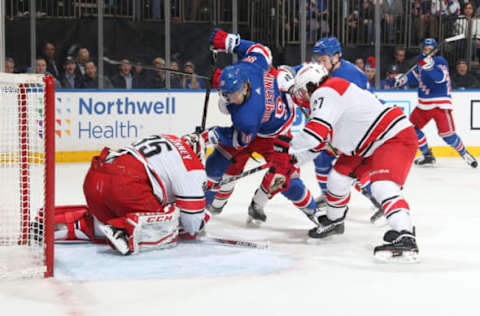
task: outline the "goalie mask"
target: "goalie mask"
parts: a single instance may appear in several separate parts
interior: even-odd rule
[[[181,140],[185,142],[193,151],[203,164],[205,163],[205,154],[206,148],[205,141],[201,136],[200,134],[196,133],[190,133],[192,134],[187,134],[181,137]]]
[[[309,103],[310,96],[317,87],[328,78],[329,74],[326,68],[319,64],[308,64],[299,71],[295,77],[295,90],[294,88],[295,99],[298,100],[300,105]]]

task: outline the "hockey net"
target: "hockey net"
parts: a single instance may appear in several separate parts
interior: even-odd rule
[[[52,77],[48,75],[21,75],[0,73],[0,179],[2,188],[0,192],[0,279],[53,276],[53,232],[54,188],[54,86]]]

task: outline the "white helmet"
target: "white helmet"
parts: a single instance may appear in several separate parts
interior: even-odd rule
[[[323,65],[311,63],[306,65],[296,74],[295,79],[295,93],[297,97],[304,98],[308,94],[309,86],[313,86],[316,87],[322,82],[329,76],[329,72]]]

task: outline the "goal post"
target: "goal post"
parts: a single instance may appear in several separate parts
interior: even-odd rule
[[[0,73],[0,178],[2,182],[2,189],[0,193],[0,279],[32,277],[48,277],[53,275],[53,247],[55,154],[55,100],[54,81],[51,75],[19,74],[10,74]]]

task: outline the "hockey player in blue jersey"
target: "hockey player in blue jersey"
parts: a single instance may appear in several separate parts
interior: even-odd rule
[[[421,129],[432,119],[435,121],[439,135],[449,145],[456,150],[471,167],[475,168],[479,165],[476,160],[466,149],[462,141],[456,132],[452,114],[451,85],[447,61],[442,56],[428,55],[439,46],[434,38],[427,38],[421,43],[422,51],[418,58],[417,68],[406,76],[401,75],[397,76],[395,85],[399,87],[412,84],[418,86],[418,104],[410,116],[410,120],[414,125],[419,141],[419,148],[422,153],[422,157],[416,159],[414,164],[421,165],[434,165],[435,159],[431,150],[428,146],[426,138]]]
[[[315,43],[312,54],[312,62],[323,65],[329,72],[331,77],[339,77],[355,84],[363,89],[371,90],[367,77],[363,71],[348,61],[342,58],[342,48],[340,43],[336,37],[324,37]],[[328,175],[332,168],[333,162],[336,157],[335,153],[328,149],[320,152],[314,160],[315,170],[317,180],[323,194],[315,200],[319,207],[326,206],[326,192]],[[369,190],[369,184],[368,177],[361,177],[361,186],[366,186]],[[298,72],[305,64],[303,64],[293,67]],[[299,103],[303,103],[299,100],[295,100]]]
[[[209,129],[208,136],[210,143],[216,143],[214,152],[208,157],[206,164],[207,177],[211,183],[215,183],[224,177],[234,176],[235,174],[224,174],[233,162],[240,173],[253,152],[261,154],[273,167],[269,169],[251,201],[248,212],[250,221],[265,222],[266,216],[263,210],[264,206],[271,197],[279,191],[305,213],[315,223],[314,215],[317,209],[315,202],[310,192],[298,177],[298,170],[292,169],[291,158],[288,154],[275,152],[273,146],[273,142],[279,135],[290,135],[290,127],[295,115],[293,104],[287,101],[287,96],[279,91],[276,77],[268,70],[271,66],[271,58],[270,51],[265,46],[252,42],[240,39],[239,34],[230,34],[216,28],[211,35],[210,42],[216,49],[223,50],[229,53],[236,53],[240,60],[232,65],[228,66],[221,71],[217,70],[214,77],[214,85],[219,91],[225,102],[226,111],[230,114],[233,124],[229,127],[216,127]],[[214,198],[216,192],[207,192],[207,200],[208,208],[218,213],[226,203],[226,198]],[[233,190],[233,184],[221,186],[219,194],[229,195]],[[292,179],[281,187],[277,186],[277,179],[287,179],[294,172]]]

